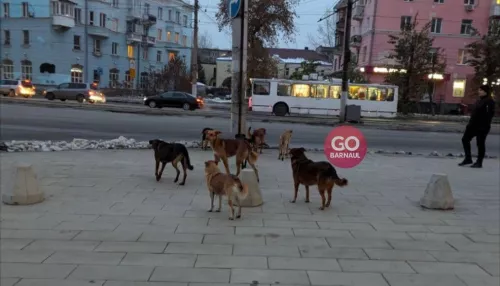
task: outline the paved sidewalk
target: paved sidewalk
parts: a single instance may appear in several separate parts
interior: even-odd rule
[[[189,172],[186,187],[173,184],[173,168],[168,165],[161,182],[155,182],[152,150],[130,151],[81,151],[50,153],[9,153],[0,155],[2,191],[8,187],[13,166],[19,162],[32,162],[48,198],[44,203],[30,206],[1,206],[1,286],[144,286],[187,285],[210,286],[259,284],[264,285],[421,286],[498,286],[500,282],[499,161],[489,159],[482,170],[456,167],[456,160],[448,159],[397,157],[370,155],[359,168],[338,171],[340,175],[349,179],[351,185],[334,191],[332,209],[319,211],[319,196],[312,187],[311,204],[304,203],[303,187],[296,205],[288,202],[292,195],[290,161],[277,161],[277,153],[268,151],[258,161],[265,204],[256,208],[244,208],[242,220],[228,221],[225,205],[222,213],[208,213],[209,200],[203,176],[203,161],[212,157],[211,152],[190,150],[194,171]],[[422,211],[417,204],[433,172],[448,173],[457,202],[455,212]],[[310,158],[318,160],[324,158],[321,153],[309,153]]]

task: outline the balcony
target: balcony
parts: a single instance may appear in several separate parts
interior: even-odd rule
[[[359,5],[355,7],[354,6],[352,19],[359,21],[362,21],[364,17],[364,5]]]
[[[343,33],[345,26],[345,18],[340,18],[336,23],[336,30],[338,31],[342,31]]]
[[[157,21],[157,17],[148,13],[146,13],[142,15],[142,23],[143,25],[147,25],[152,26],[150,25],[155,25]]]
[[[108,38],[109,36],[109,32],[110,30],[108,28],[99,26],[90,26],[89,24],[88,29],[88,34],[91,36],[102,38]]]
[[[75,25],[75,18],[68,15],[53,15],[52,18],[52,26],[57,30],[64,31],[73,28]]]
[[[350,42],[352,47],[360,47],[362,40],[362,39],[361,35],[355,35],[351,37],[351,41]]]
[[[147,36],[142,36],[142,42],[148,46],[154,46],[156,43],[156,39],[155,37]]]
[[[137,43],[141,43],[143,38],[142,39],[142,35],[138,33],[130,32],[131,33],[127,33],[127,43],[130,44]]]
[[[493,4],[491,8],[490,18],[500,19],[500,4]]]

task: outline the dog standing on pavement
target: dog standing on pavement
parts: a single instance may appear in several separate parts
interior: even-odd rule
[[[305,202],[309,203],[309,186],[317,185],[322,201],[321,207],[318,209],[323,210],[331,205],[332,191],[335,184],[341,187],[348,185],[348,180],[344,178],[339,177],[334,167],[330,163],[325,161],[315,162],[306,157],[304,148],[290,148],[292,171],[293,171],[294,191],[294,197],[291,203],[295,203],[297,198],[299,185],[304,184],[306,191],[306,198]],[[325,197],[326,193],[329,196],[327,201]]]
[[[155,173],[156,181],[160,180],[165,167],[167,163],[172,163],[172,165],[175,169],[177,173],[174,182],[176,183],[179,178],[180,172],[177,166],[180,161],[183,169],[183,181],[178,185],[184,185],[187,177],[187,169],[192,170],[194,169],[190,162],[189,154],[187,148],[183,144],[177,143],[168,143],[158,139],[148,141],[152,147],[154,151],[155,165]],[[162,164],[160,171],[159,169],[160,163]]]
[[[255,129],[252,133],[251,131],[251,127],[249,127],[247,132],[247,136],[249,141],[253,146],[254,150],[260,152],[258,153],[262,154],[262,146],[269,147],[265,142],[266,130],[265,128],[261,128]]]
[[[207,150],[208,148],[209,140],[207,138],[207,131],[214,130],[211,128],[207,128],[209,127],[202,129],[202,133],[201,148],[203,150]]]
[[[242,183],[238,177],[234,175],[221,173],[215,161],[205,161],[205,174],[207,185],[211,200],[211,206],[208,212],[212,212],[214,207],[214,199],[216,195],[219,197],[218,207],[215,212],[220,212],[222,207],[222,196],[226,196],[228,201],[229,209],[229,219],[234,220],[235,213],[234,209],[234,205],[238,206],[238,210],[236,218],[241,218],[241,201],[247,197],[248,193],[248,186]]]
[[[258,152],[253,151],[250,143],[243,139],[223,139],[218,136],[223,132],[216,130],[208,130],[207,133],[207,138],[210,142],[210,145],[214,153],[214,158],[216,163],[222,160],[227,174],[229,175],[230,173],[228,162],[228,158],[235,156],[236,160],[237,171],[236,176],[239,176],[242,167],[245,168],[246,166],[246,162],[248,162],[254,171],[258,182],[259,180],[258,170],[255,165],[257,161],[258,157]]]
[[[278,159],[283,161],[285,157],[287,157],[289,154],[289,143],[290,143],[293,131],[291,130],[286,130],[281,134],[279,142],[279,154]]]

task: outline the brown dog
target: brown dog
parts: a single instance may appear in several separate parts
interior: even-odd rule
[[[348,183],[347,179],[339,177],[334,167],[327,161],[315,162],[309,159],[305,155],[305,148],[293,148],[290,150],[291,158],[291,163],[293,172],[294,188],[294,199],[290,202],[295,203],[298,193],[299,184],[304,184],[306,191],[306,202],[309,202],[309,186],[316,185],[318,186],[318,190],[321,196],[322,202],[320,210],[324,210],[325,207],[329,207],[331,202],[333,188],[335,184],[341,187],[346,186]],[[328,201],[325,200],[325,193],[328,193]]]
[[[210,128],[207,127],[202,130],[202,134],[201,147],[202,150],[207,150],[208,148],[209,140],[208,142],[206,135],[207,137],[207,131],[212,130],[214,129]]]
[[[230,173],[228,162],[228,158],[236,156],[236,161],[237,171],[236,176],[239,176],[242,166],[245,167],[247,161],[251,167],[254,171],[258,182],[259,178],[258,171],[255,165],[258,158],[258,153],[252,150],[250,143],[244,140],[240,139],[223,139],[218,136],[223,132],[216,130],[208,130],[207,133],[207,138],[210,142],[211,147],[214,153],[214,158],[217,163],[222,160],[227,174],[229,175]]]
[[[265,146],[269,146],[265,143],[266,129],[264,128],[259,128],[251,132],[251,127],[249,127],[247,133],[248,140],[251,142],[255,151],[259,151],[260,154],[262,154],[262,147]]]
[[[293,131],[291,130],[285,130],[280,137],[279,146],[279,154],[278,159],[283,161],[285,157],[289,155],[289,143],[290,143]]]
[[[214,207],[214,198],[217,194],[219,198],[219,204],[216,212],[220,212],[222,207],[222,196],[226,196],[228,201],[229,209],[229,219],[234,220],[234,209],[233,205],[238,205],[238,212],[235,218],[241,218],[241,200],[245,199],[248,194],[248,186],[242,183],[240,179],[236,176],[231,174],[225,174],[221,173],[215,161],[205,161],[205,175],[211,200],[211,207],[208,212],[212,212]]]

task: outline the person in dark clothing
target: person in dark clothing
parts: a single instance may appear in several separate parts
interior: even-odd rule
[[[482,168],[482,164],[485,154],[485,146],[486,138],[490,130],[492,120],[494,115],[495,103],[491,95],[490,87],[486,85],[482,85],[479,89],[479,94],[480,98],[476,102],[471,114],[470,119],[466,127],[466,129],[462,138],[462,142],[465,154],[465,159],[458,166],[463,166],[471,164],[471,168]],[[471,152],[471,141],[475,136],[478,149],[478,154],[477,161],[473,164]]]

